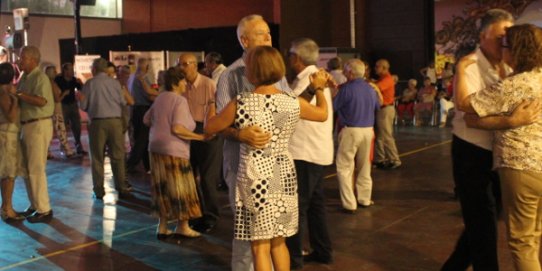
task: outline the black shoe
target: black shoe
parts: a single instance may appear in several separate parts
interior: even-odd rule
[[[26,210],[22,212],[18,212],[17,215],[20,215],[25,217],[25,218],[30,216],[36,212],[36,210],[31,208],[27,208]]]
[[[104,195],[93,194],[93,198],[97,200],[103,200]]]
[[[376,168],[381,169],[387,169],[389,164],[386,162],[375,162],[374,165]]]
[[[392,162],[388,164],[386,168],[387,169],[395,169],[400,167],[401,165],[401,163],[399,162]]]
[[[122,191],[124,192],[119,192],[118,194],[118,198],[120,199],[127,200],[135,198],[132,193],[131,193],[128,191]]]
[[[12,223],[19,222],[25,219],[26,217],[19,213],[16,213],[15,216],[11,217],[6,214],[7,213],[2,212],[1,214],[1,218],[4,222],[9,224]]]
[[[216,224],[215,222],[203,221],[203,220],[198,223],[195,223],[192,227],[192,229],[198,232],[203,233],[208,233],[212,231],[215,228]]]
[[[166,240],[171,237],[171,234],[167,233],[161,234],[163,233],[157,233],[156,236],[158,240],[162,241]]]
[[[374,205],[375,204],[374,201],[371,200],[369,204],[365,205],[363,204],[359,204],[358,202],[358,206],[362,208],[368,208]]]
[[[28,217],[27,218],[28,222],[33,223],[45,223],[50,221],[53,217],[53,211],[51,210],[49,211],[44,213],[40,213],[36,212],[32,215]]]
[[[356,210],[354,208],[354,210],[343,208],[342,211],[343,213],[352,215],[356,214]]]
[[[314,253],[310,253],[310,254],[303,257],[304,262],[314,262],[324,264],[329,264],[333,263],[333,262],[332,258],[326,258],[320,257],[313,252]]]

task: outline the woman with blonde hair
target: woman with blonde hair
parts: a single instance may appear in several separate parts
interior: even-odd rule
[[[501,183],[503,209],[507,227],[508,243],[516,270],[529,271],[541,271],[539,258],[542,229],[542,120],[538,114],[533,114],[532,124],[506,130],[499,130],[495,132],[495,140],[493,146],[493,167],[498,171]],[[469,113],[475,113],[482,117],[493,115],[507,115],[514,111],[517,106],[525,106],[525,100],[538,100],[542,98],[542,30],[534,25],[525,24],[509,27],[501,41],[503,60],[514,70],[513,74],[502,81],[483,90],[471,94],[468,83],[465,77],[468,66],[474,63],[473,56],[469,55],[461,59],[457,66],[456,106],[462,111]],[[530,105],[535,112],[540,110],[540,102],[534,102]]]
[[[272,265],[276,271],[290,270],[289,254],[285,242],[285,238],[294,235],[298,229],[298,209],[297,180],[293,161],[288,151],[289,140],[299,118],[316,121],[325,121],[327,117],[327,106],[323,92],[327,79],[322,73],[311,76],[315,89],[313,95],[316,95],[317,105],[312,107],[307,101],[292,94],[282,92],[273,85],[285,76],[285,66],[279,51],[269,46],[258,46],[248,51],[246,58],[246,77],[255,87],[254,91],[240,94],[226,106],[219,115],[210,118],[205,127],[205,134],[213,134],[221,131],[233,124],[238,130],[255,124],[271,134],[271,141],[260,150],[244,143],[240,145],[240,161],[237,182],[232,189],[236,189],[236,197],[234,239],[251,241],[251,245],[255,270],[271,270]],[[210,116],[215,115],[211,109]]]

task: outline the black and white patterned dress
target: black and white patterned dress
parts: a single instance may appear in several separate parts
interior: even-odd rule
[[[246,144],[241,144],[240,151],[240,161],[236,186],[236,197],[234,238],[241,240],[258,240],[292,236],[298,231],[298,210],[297,179],[294,165],[288,149],[289,140],[299,119],[300,106],[297,98],[289,94],[280,94],[268,95],[252,93],[245,93],[237,96],[237,109],[235,121],[236,128],[241,128],[256,125],[273,134],[271,140],[264,149],[255,149]]]

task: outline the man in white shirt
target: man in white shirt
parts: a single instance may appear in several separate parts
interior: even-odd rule
[[[318,122],[303,120],[299,120],[294,133],[290,140],[289,150],[294,160],[297,174],[298,186],[299,220],[299,230],[297,234],[286,239],[291,258],[291,269],[299,269],[303,267],[303,260],[328,264],[332,262],[332,254],[331,243],[327,227],[323,181],[324,167],[333,163],[333,140],[332,136],[333,124],[333,116],[332,101],[330,89],[326,88],[324,92],[328,108],[328,119],[324,122]],[[316,99],[308,93],[307,88],[310,84],[309,76],[319,70],[315,65],[319,56],[319,47],[312,39],[301,38],[293,41],[289,51],[287,61],[292,69],[297,75],[291,86],[292,90],[295,94],[304,98],[312,104],[316,105]],[[312,253],[303,258],[302,251],[303,236],[305,231],[304,225],[308,220],[308,226]]]
[[[220,54],[216,52],[209,52],[205,57],[204,63],[207,74],[216,84],[222,73],[227,67],[223,64],[223,60],[221,54]]]

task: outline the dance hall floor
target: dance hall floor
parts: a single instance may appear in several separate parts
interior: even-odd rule
[[[216,228],[211,232],[198,239],[182,240],[180,244],[158,241],[155,236],[156,219],[150,216],[150,176],[142,172],[128,176],[134,187],[135,200],[117,201],[116,193],[110,189],[103,202],[92,199],[92,184],[88,157],[65,160],[59,159],[49,160],[47,169],[51,202],[54,212],[54,219],[48,224],[31,224],[25,221],[18,224],[7,224],[0,221],[0,270],[230,270],[232,227],[232,216],[227,199],[227,192],[221,190],[222,216]],[[398,271],[405,270],[438,270],[452,250],[463,226],[458,202],[453,199],[453,186],[450,156],[451,128],[440,129],[432,127],[417,128],[411,127],[399,127],[396,132],[397,143],[403,164],[400,168],[387,171],[374,168],[372,174],[374,181],[373,198],[376,204],[370,208],[360,209],[354,215],[342,213],[334,167],[328,167],[325,187],[327,196],[328,222],[333,242],[334,254],[334,263],[330,265],[306,264],[303,270],[377,271],[382,270]],[[504,225],[500,222],[500,254],[501,270],[512,270],[510,255],[505,243]],[[28,205],[26,191],[22,180],[18,179],[14,195],[15,209],[23,211]],[[106,169],[106,179],[110,179],[110,170]]]

